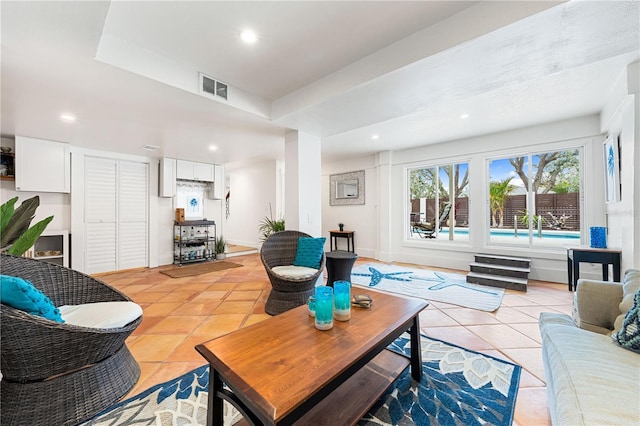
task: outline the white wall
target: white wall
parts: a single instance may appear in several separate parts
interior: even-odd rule
[[[323,165],[323,231],[336,228],[338,222],[343,222],[347,228],[357,227],[356,252],[363,256],[368,256],[385,261],[396,261],[468,270],[474,253],[516,254],[533,258],[531,278],[560,282],[567,282],[566,253],[565,249],[532,251],[522,248],[501,248],[487,247],[482,230],[485,212],[486,159],[491,157],[508,155],[526,149],[544,150],[548,144],[570,147],[583,145],[585,158],[583,227],[593,226],[605,223],[603,171],[601,145],[604,138],[600,133],[599,117],[594,115],[495,134],[415,148]],[[420,164],[436,163],[443,161],[468,161],[470,165],[470,210],[475,221],[470,226],[481,231],[472,234],[470,242],[454,242],[429,240],[413,241],[406,237],[404,217],[408,217],[406,205],[408,201],[405,191],[406,168]],[[364,169],[367,173],[366,202],[365,206],[328,206],[328,183],[330,174]],[[596,278],[600,276],[600,266],[582,265],[581,276]],[[386,165],[390,163],[390,170],[387,177]]]
[[[377,224],[378,208],[378,198],[377,171],[375,165],[375,155],[360,158],[327,164],[323,164],[322,171],[322,235],[329,237],[329,230],[338,229],[338,223],[343,223],[346,230],[355,231],[354,237],[355,243],[355,252],[361,256],[377,258],[379,228]],[[350,172],[365,170],[365,205],[330,206],[330,175]],[[339,249],[346,249],[346,239],[338,239]],[[327,241],[326,250],[330,248],[329,241]]]
[[[640,109],[640,95],[639,91],[640,69],[640,61],[628,66],[621,75],[611,92],[610,98],[601,115],[601,123],[602,131],[614,136],[619,136],[621,179],[622,186],[620,202],[606,204],[609,247],[622,248],[622,270],[629,268],[640,268],[640,195],[640,152],[638,148],[640,136],[640,120],[638,116]]]
[[[231,243],[258,248],[260,244],[258,227],[263,218],[270,215],[269,206],[271,205],[272,212],[274,220],[282,217],[282,209],[277,205],[278,193],[277,183],[282,179],[278,177],[282,172],[282,165],[275,161],[265,161],[239,168],[226,170],[230,186],[230,214],[228,219],[222,219],[225,238]]]

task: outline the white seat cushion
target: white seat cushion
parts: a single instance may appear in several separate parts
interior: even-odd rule
[[[103,302],[75,305],[66,305],[59,307],[61,315],[66,324],[94,328],[120,328],[139,318],[142,314],[142,308],[134,302],[124,301],[116,302]]]
[[[278,266],[271,269],[275,274],[284,278],[295,279],[299,279],[308,278],[312,276],[318,272],[318,269],[301,266],[287,265],[282,266]]]

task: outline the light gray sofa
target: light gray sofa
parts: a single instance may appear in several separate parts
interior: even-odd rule
[[[640,354],[624,348],[613,341],[611,334],[621,328],[625,314],[632,307],[634,295],[640,286],[640,270],[627,270],[622,283],[586,280],[579,280],[575,294],[573,317],[556,313],[541,313],[539,323],[542,339],[542,352],[551,418],[553,425],[635,425],[640,423]]]

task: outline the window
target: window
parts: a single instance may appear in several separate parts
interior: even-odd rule
[[[488,184],[489,204],[488,226],[490,243],[531,247],[561,247],[569,243],[579,244],[581,231],[581,210],[580,183],[581,149],[568,150],[539,153],[530,153],[514,157],[489,160],[489,180]]]
[[[408,170],[409,206],[409,238],[416,239],[459,240],[469,241],[468,219],[469,211],[468,185],[469,181],[468,163],[458,163],[435,166],[413,168]]]

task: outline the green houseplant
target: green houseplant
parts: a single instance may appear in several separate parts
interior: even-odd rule
[[[20,206],[15,208],[18,197],[13,198],[4,203],[0,207],[0,252],[16,256],[21,256],[33,245],[48,225],[53,219],[54,216],[50,216],[42,220],[31,226],[31,222],[35,216],[35,212],[39,204],[39,196],[35,196],[22,202]]]
[[[215,239],[215,243],[216,259],[225,259],[226,257],[226,241],[223,236],[220,236]]]
[[[271,208],[270,204],[270,216],[265,218],[260,222],[259,227],[259,231],[261,234],[261,241],[264,242],[272,233],[286,230],[285,229],[285,219],[273,219]]]

